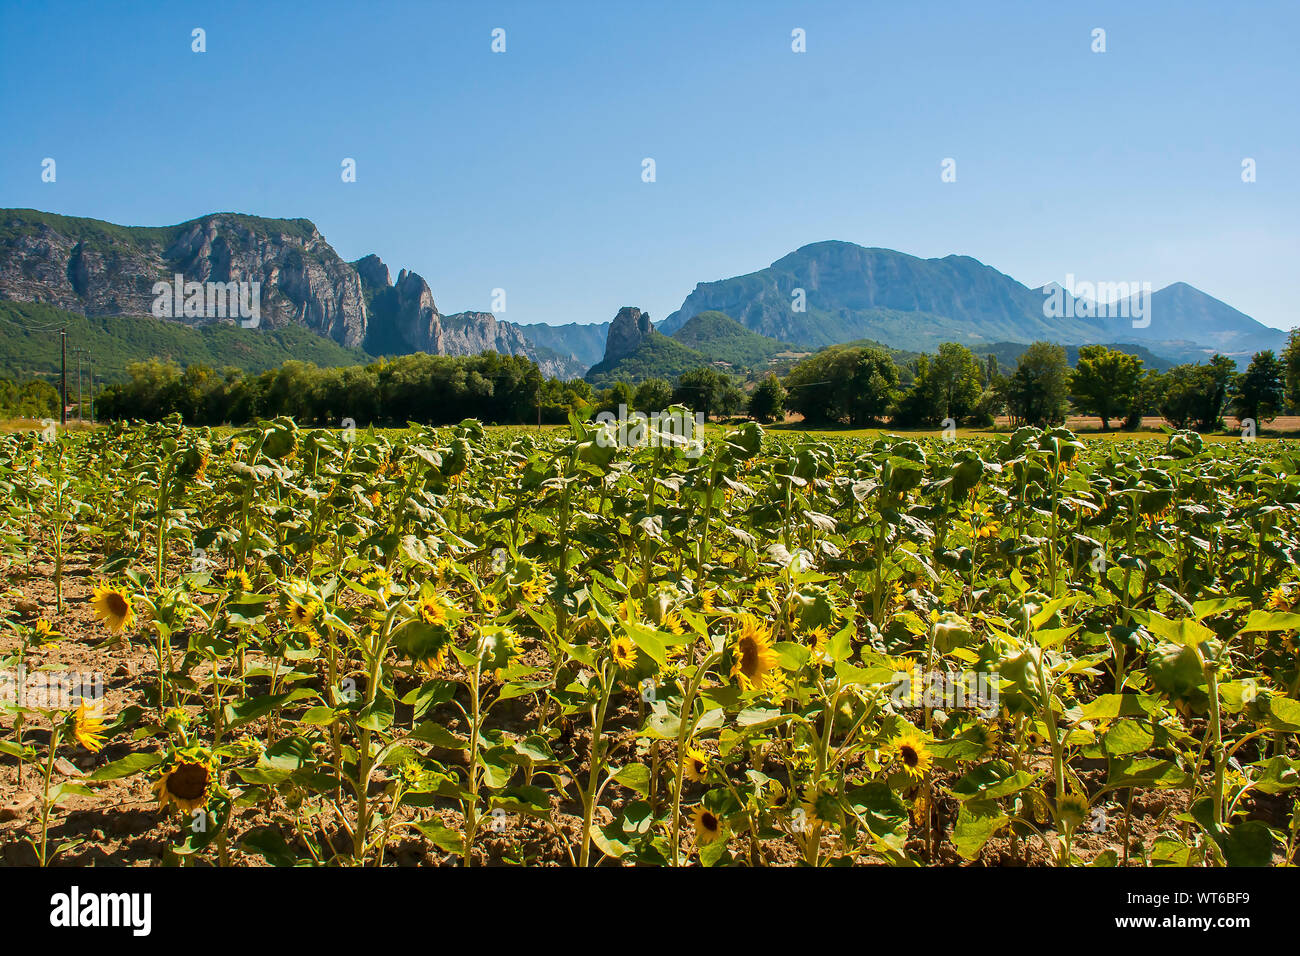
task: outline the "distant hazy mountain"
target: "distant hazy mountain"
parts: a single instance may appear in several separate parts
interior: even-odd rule
[[[930,350],[946,340],[972,345],[1047,340],[1068,344],[1123,341],[1142,342],[1158,354],[1166,341],[1180,356],[1188,346],[1244,354],[1262,348],[1281,348],[1285,336],[1182,282],[1150,295],[1149,326],[1134,328],[1130,312],[1119,318],[1096,318],[1096,308],[1065,295],[1066,306],[1053,315],[1044,306],[1051,288],[1033,289],[965,255],[926,260],[888,249],[866,248],[848,242],[828,241],[807,245],[755,273],[697,285],[680,308],[661,323],[660,331],[671,334],[700,312],[721,310],[755,332],[802,346],[816,347],[867,338],[905,349]]]
[[[603,356],[610,323],[603,322],[596,324],[569,323],[564,325],[524,324],[518,326],[528,340],[539,347],[572,359],[580,366],[579,374],[599,362]]]

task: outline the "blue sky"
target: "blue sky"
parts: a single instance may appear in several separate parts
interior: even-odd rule
[[[506,289],[506,320],[602,322],[632,304],[662,320],[700,282],[755,271],[810,241],[840,239],[927,256],[969,254],[1032,286],[1055,280],[1187,282],[1280,329],[1300,324],[1290,280],[1300,259],[1299,3],[1126,2],[1122,3],[633,2],[419,3],[40,3],[4,0],[0,14],[0,203],[131,224],[167,225],[218,210],[312,219],[345,259],[375,252],[395,271],[410,267],[428,279],[441,311],[488,310],[494,288]],[[341,182],[342,158],[356,158],[357,182]],[[941,160],[956,159],[957,182],[941,183]],[[193,27],[206,29],[207,53],[191,52]],[[40,181],[45,156],[57,160],[57,182]],[[506,53],[491,52],[491,30],[506,29]],[[1240,181],[1245,156],[1257,161],[1257,182]],[[795,27],[806,30],[807,53],[790,51]],[[655,158],[657,182],[641,182],[644,157]],[[1090,51],[1096,27],[1105,28],[1107,53]]]

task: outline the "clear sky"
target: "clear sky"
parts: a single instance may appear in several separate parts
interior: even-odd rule
[[[812,241],[842,239],[923,256],[971,255],[1032,286],[1055,280],[1187,282],[1280,329],[1300,324],[1294,285],[1300,253],[1300,2],[1054,2],[765,2],[761,0],[342,3],[0,2],[0,203],[130,224],[169,225],[216,210],[311,219],[347,260],[373,252],[428,279],[441,311],[488,310],[494,288],[506,289],[506,320],[596,323],[633,304],[662,320],[700,282],[751,272]],[[356,159],[357,182],[340,181],[343,158]],[[206,30],[207,53],[190,51],[194,27]],[[45,157],[56,159],[57,182],[40,181]],[[956,183],[941,182],[943,159],[956,159]],[[1257,182],[1241,182],[1245,157],[1257,161]],[[1091,52],[1093,28],[1105,29],[1106,53]],[[806,30],[806,53],[791,52],[794,28]],[[506,30],[506,53],[493,53],[491,31]],[[641,181],[645,157],[656,160],[656,182]]]

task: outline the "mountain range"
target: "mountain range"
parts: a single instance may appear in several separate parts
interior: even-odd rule
[[[1049,285],[1034,290],[967,255],[924,259],[887,249],[867,248],[839,240],[808,244],[755,273],[699,284],[658,328],[669,335],[699,312],[715,310],[728,314],[753,331],[802,346],[821,347],[867,337],[903,349],[931,350],[946,340],[971,345],[1048,340],[1066,344],[1129,342],[1145,344],[1154,352],[1184,362],[1216,352],[1247,357],[1255,350],[1283,347],[1286,336],[1183,282],[1150,293],[1141,319],[1134,320],[1134,296],[1112,309],[1110,317],[1094,317],[1099,310],[1092,300]],[[1055,294],[1059,308],[1054,316],[1048,304]]]
[[[1033,289],[967,255],[925,259],[890,250],[831,240],[805,246],[754,273],[699,284],[657,328],[640,309],[624,308],[612,323],[522,326],[487,312],[440,313],[426,279],[406,268],[393,275],[378,255],[343,261],[311,221],[216,213],[166,228],[127,226],[24,209],[0,209],[0,301],[36,304],[84,318],[102,343],[121,342],[124,362],[139,353],[149,339],[168,342],[169,355],[256,368],[295,356],[326,362],[421,351],[445,355],[468,355],[487,350],[533,358],[545,374],[565,379],[587,374],[594,383],[638,373],[664,374],[689,363],[760,369],[776,355],[867,339],[902,350],[931,351],[946,340],[1002,352],[1038,339],[1066,344],[1129,343],[1169,362],[1203,361],[1216,351],[1241,359],[1260,349],[1282,349],[1287,336],[1181,281],[1101,316],[1081,283],[1071,292],[1054,285]],[[260,282],[261,292],[260,341],[251,349],[234,320],[158,318],[152,314],[155,282],[170,282],[178,272],[188,282]],[[8,373],[31,313],[10,308],[0,336],[0,355]],[[320,347],[304,347],[304,332],[323,338]],[[1135,322],[1133,305],[1146,306]]]

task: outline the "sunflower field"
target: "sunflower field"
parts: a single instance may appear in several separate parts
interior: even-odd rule
[[[619,443],[575,418],[564,431],[490,430],[471,420],[450,428],[307,430],[280,418],[238,431],[186,428],[177,423],[107,427],[72,435],[0,435],[0,822],[5,862],[198,865],[825,865],[1276,866],[1294,863],[1300,831],[1300,656],[1297,652],[1300,453],[1292,442],[1207,442],[1187,431],[1159,440],[1087,442],[1062,429],[970,438],[851,438],[710,425],[701,444]]]

